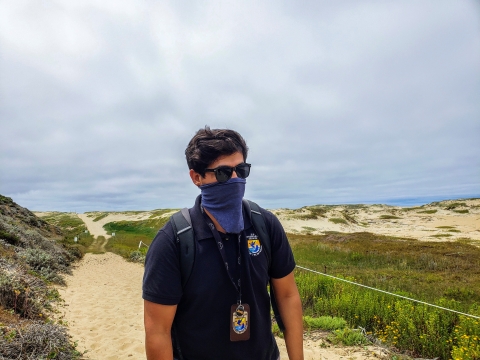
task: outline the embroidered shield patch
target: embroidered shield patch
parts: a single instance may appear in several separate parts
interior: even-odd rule
[[[250,255],[256,256],[261,253],[262,249],[262,247],[259,239],[249,239],[248,242],[248,247]]]

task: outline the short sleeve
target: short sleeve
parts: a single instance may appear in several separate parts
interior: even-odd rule
[[[262,209],[262,212],[268,226],[272,249],[270,269],[270,277],[278,279],[286,276],[292,272],[296,266],[293,254],[284,229],[277,217],[269,211]]]
[[[178,248],[173,236],[173,227],[169,221],[157,234],[149,248],[145,262],[145,268],[143,280],[143,291],[142,296],[145,300],[164,305],[174,305],[178,304],[182,296],[181,274],[180,269]]]

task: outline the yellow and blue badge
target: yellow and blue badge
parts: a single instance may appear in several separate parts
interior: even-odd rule
[[[255,236],[253,236],[247,237],[247,239],[248,247],[250,255],[256,256],[260,254],[262,250],[262,246],[259,239]]]
[[[235,315],[233,321],[234,323],[234,329],[235,333],[240,334],[244,333],[247,329],[247,318],[245,315],[241,317],[235,317]]]

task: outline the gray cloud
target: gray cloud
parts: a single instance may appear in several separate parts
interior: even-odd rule
[[[20,1],[0,4],[0,193],[13,197],[20,204],[35,209],[77,210],[112,209],[142,209],[189,206],[198,192],[189,180],[183,152],[193,133],[203,126],[236,128],[249,143],[252,174],[248,181],[247,196],[268,207],[294,207],[318,203],[369,202],[413,203],[442,198],[480,195],[480,22],[478,5],[475,1],[335,2],[243,2],[234,5],[212,0],[188,5],[176,2],[95,1],[61,1],[46,2]]]

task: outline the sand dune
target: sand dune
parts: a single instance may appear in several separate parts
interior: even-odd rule
[[[385,235],[413,238],[424,241],[447,241],[465,238],[475,241],[480,241],[480,199],[468,199],[466,200],[449,200],[412,208],[383,205],[335,205],[306,207],[299,209],[275,209],[270,211],[276,214],[287,232],[292,233],[299,233],[324,234],[329,231],[346,232],[368,232]],[[87,213],[78,215],[86,224],[92,235],[109,237],[103,227],[107,222],[127,220],[143,220],[149,218],[152,214],[151,210],[141,212],[114,212],[94,223],[95,216],[101,213]],[[321,212],[316,218],[312,218],[312,209]],[[172,212],[160,215],[161,216],[170,216]]]
[[[382,205],[365,205],[353,206],[345,205],[308,207],[295,210],[284,209],[272,210],[278,217],[287,232],[294,233],[302,233],[323,234],[330,231],[344,232],[348,233],[365,231],[372,233],[392,236],[413,238],[423,241],[437,241],[442,240],[447,241],[465,238],[476,241],[480,241],[480,198],[471,200],[451,200],[434,203],[415,208],[410,208]],[[323,213],[315,219],[309,219],[313,208]]]

